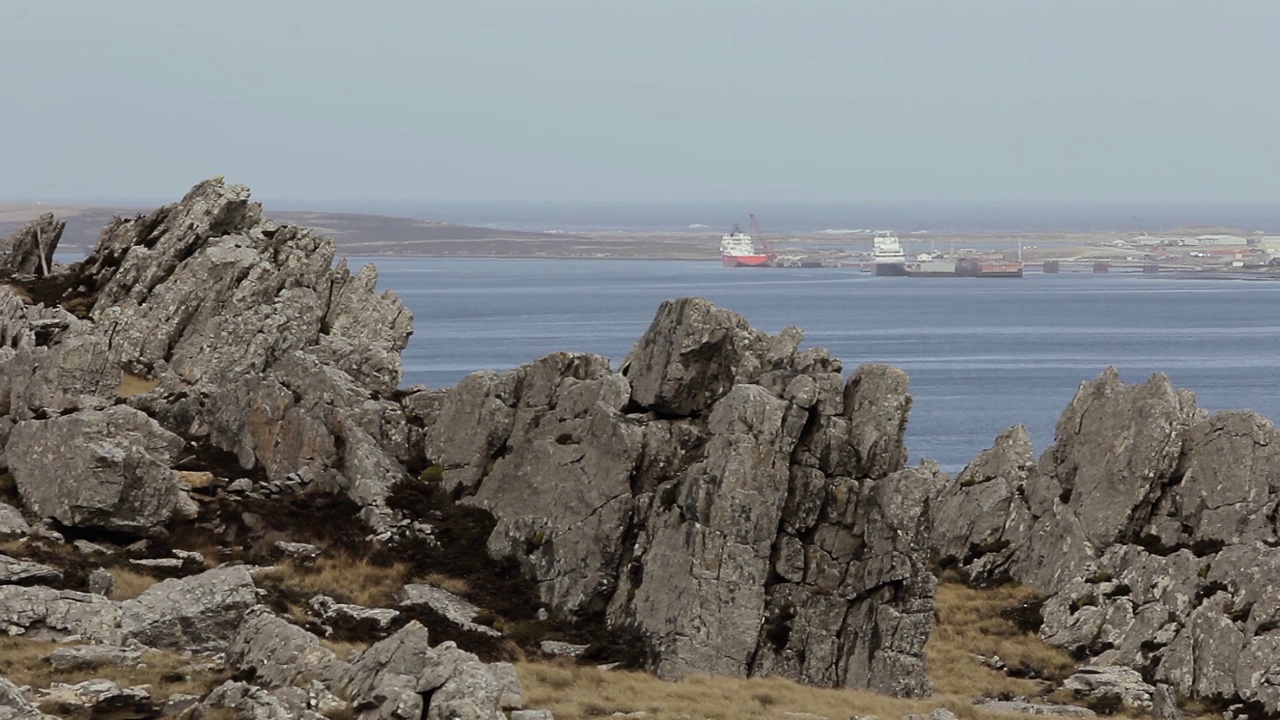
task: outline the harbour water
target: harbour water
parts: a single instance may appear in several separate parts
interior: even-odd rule
[[[844,362],[846,374],[863,362],[889,362],[909,372],[914,403],[906,439],[912,462],[928,457],[956,472],[1006,427],[1020,422],[1029,428],[1039,453],[1052,441],[1056,420],[1081,383],[1114,364],[1126,382],[1144,381],[1152,372],[1166,372],[1177,386],[1193,390],[1205,409],[1253,409],[1270,418],[1280,417],[1280,380],[1274,367],[1280,354],[1280,283],[1174,279],[1138,275],[1030,274],[1019,280],[877,278],[851,269],[726,269],[713,262],[442,259],[353,259],[353,268],[370,260],[380,267],[380,288],[394,290],[414,312],[416,331],[404,355],[405,384],[447,387],[478,368],[507,369],[561,349],[609,355],[616,368],[649,324],[662,299],[699,295],[744,315],[757,328],[774,334],[791,324],[805,331],[805,347],[824,347]]]

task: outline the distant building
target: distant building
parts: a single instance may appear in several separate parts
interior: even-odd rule
[[[1256,238],[1256,245],[1261,249],[1272,252],[1280,251],[1280,236],[1276,235],[1267,235]]]
[[[1243,237],[1232,235],[1202,235],[1191,238],[1185,238],[1183,244],[1187,246],[1245,246],[1249,244],[1247,239]]]

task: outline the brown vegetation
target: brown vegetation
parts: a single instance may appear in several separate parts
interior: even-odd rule
[[[151,685],[153,697],[164,697],[177,693],[204,695],[229,678],[228,672],[201,667],[207,661],[197,657],[185,657],[177,653],[149,649],[143,654],[141,664],[135,667],[122,667],[106,664],[74,669],[58,670],[49,663],[48,656],[61,645],[53,641],[32,640],[20,636],[12,637],[0,636],[0,674],[19,686],[26,685],[44,689],[55,683],[73,684],[96,678],[108,679],[122,686]]]
[[[407,569],[403,564],[380,565],[367,559],[340,554],[320,558],[310,565],[301,565],[289,562],[278,564],[257,577],[258,584],[268,584],[287,591],[308,597],[324,593],[338,601],[367,606],[389,606],[393,604],[393,595],[406,583]]]

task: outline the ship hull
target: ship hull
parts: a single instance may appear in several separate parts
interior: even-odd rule
[[[888,276],[901,277],[907,275],[907,271],[904,263],[875,263],[873,269],[874,276]]]
[[[763,267],[768,265],[768,255],[744,255],[738,256],[722,255],[722,265],[726,267]]]

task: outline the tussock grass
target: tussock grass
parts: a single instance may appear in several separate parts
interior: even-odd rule
[[[328,595],[339,601],[366,606],[391,606],[394,594],[406,583],[407,567],[400,563],[383,565],[345,554],[322,556],[309,565],[299,565],[289,562],[277,564],[269,571],[259,576],[261,581],[271,583],[300,596]]]
[[[104,678],[123,686],[148,684],[152,686],[154,697],[162,698],[175,693],[204,695],[228,678],[229,674],[221,670],[191,669],[195,665],[207,662],[200,658],[184,657],[176,653],[158,650],[148,650],[143,655],[141,665],[134,667],[120,667],[109,664],[71,670],[55,670],[47,658],[60,644],[53,641],[30,640],[20,636],[14,637],[0,636],[0,674],[19,685],[27,685],[37,688],[46,688],[55,682],[72,684],[95,678]]]
[[[430,573],[421,579],[421,582],[447,591],[460,596],[465,596],[471,589],[470,584],[467,579],[439,573]]]
[[[993,697],[1038,696],[1045,688],[1046,683],[1031,679],[1012,678],[981,663],[976,656],[999,656],[1008,666],[1051,681],[1063,679],[1073,673],[1078,665],[1066,652],[1048,645],[1033,633],[1023,629],[1002,615],[1002,611],[1024,603],[1038,601],[1041,596],[1035,591],[1025,587],[1010,585],[993,588],[977,589],[954,583],[940,583],[936,605],[937,624],[926,648],[930,676],[937,692]]]
[[[115,567],[108,569],[114,580],[114,586],[109,598],[118,601],[135,598],[147,589],[159,582],[160,578],[124,567]]]
[[[643,672],[602,670],[591,666],[578,666],[566,661],[518,663],[516,667],[526,695],[526,707],[551,709],[557,720],[580,720],[610,716],[616,713],[643,712],[645,720],[784,720],[797,712],[838,720],[858,715],[872,715],[882,718],[895,718],[914,713],[926,715],[938,706],[948,708],[964,720],[1008,720],[1008,716],[985,712],[973,706],[968,697],[944,694],[921,700],[903,700],[864,691],[811,688],[782,678],[759,678],[747,679],[696,675],[679,682],[666,682]]]

